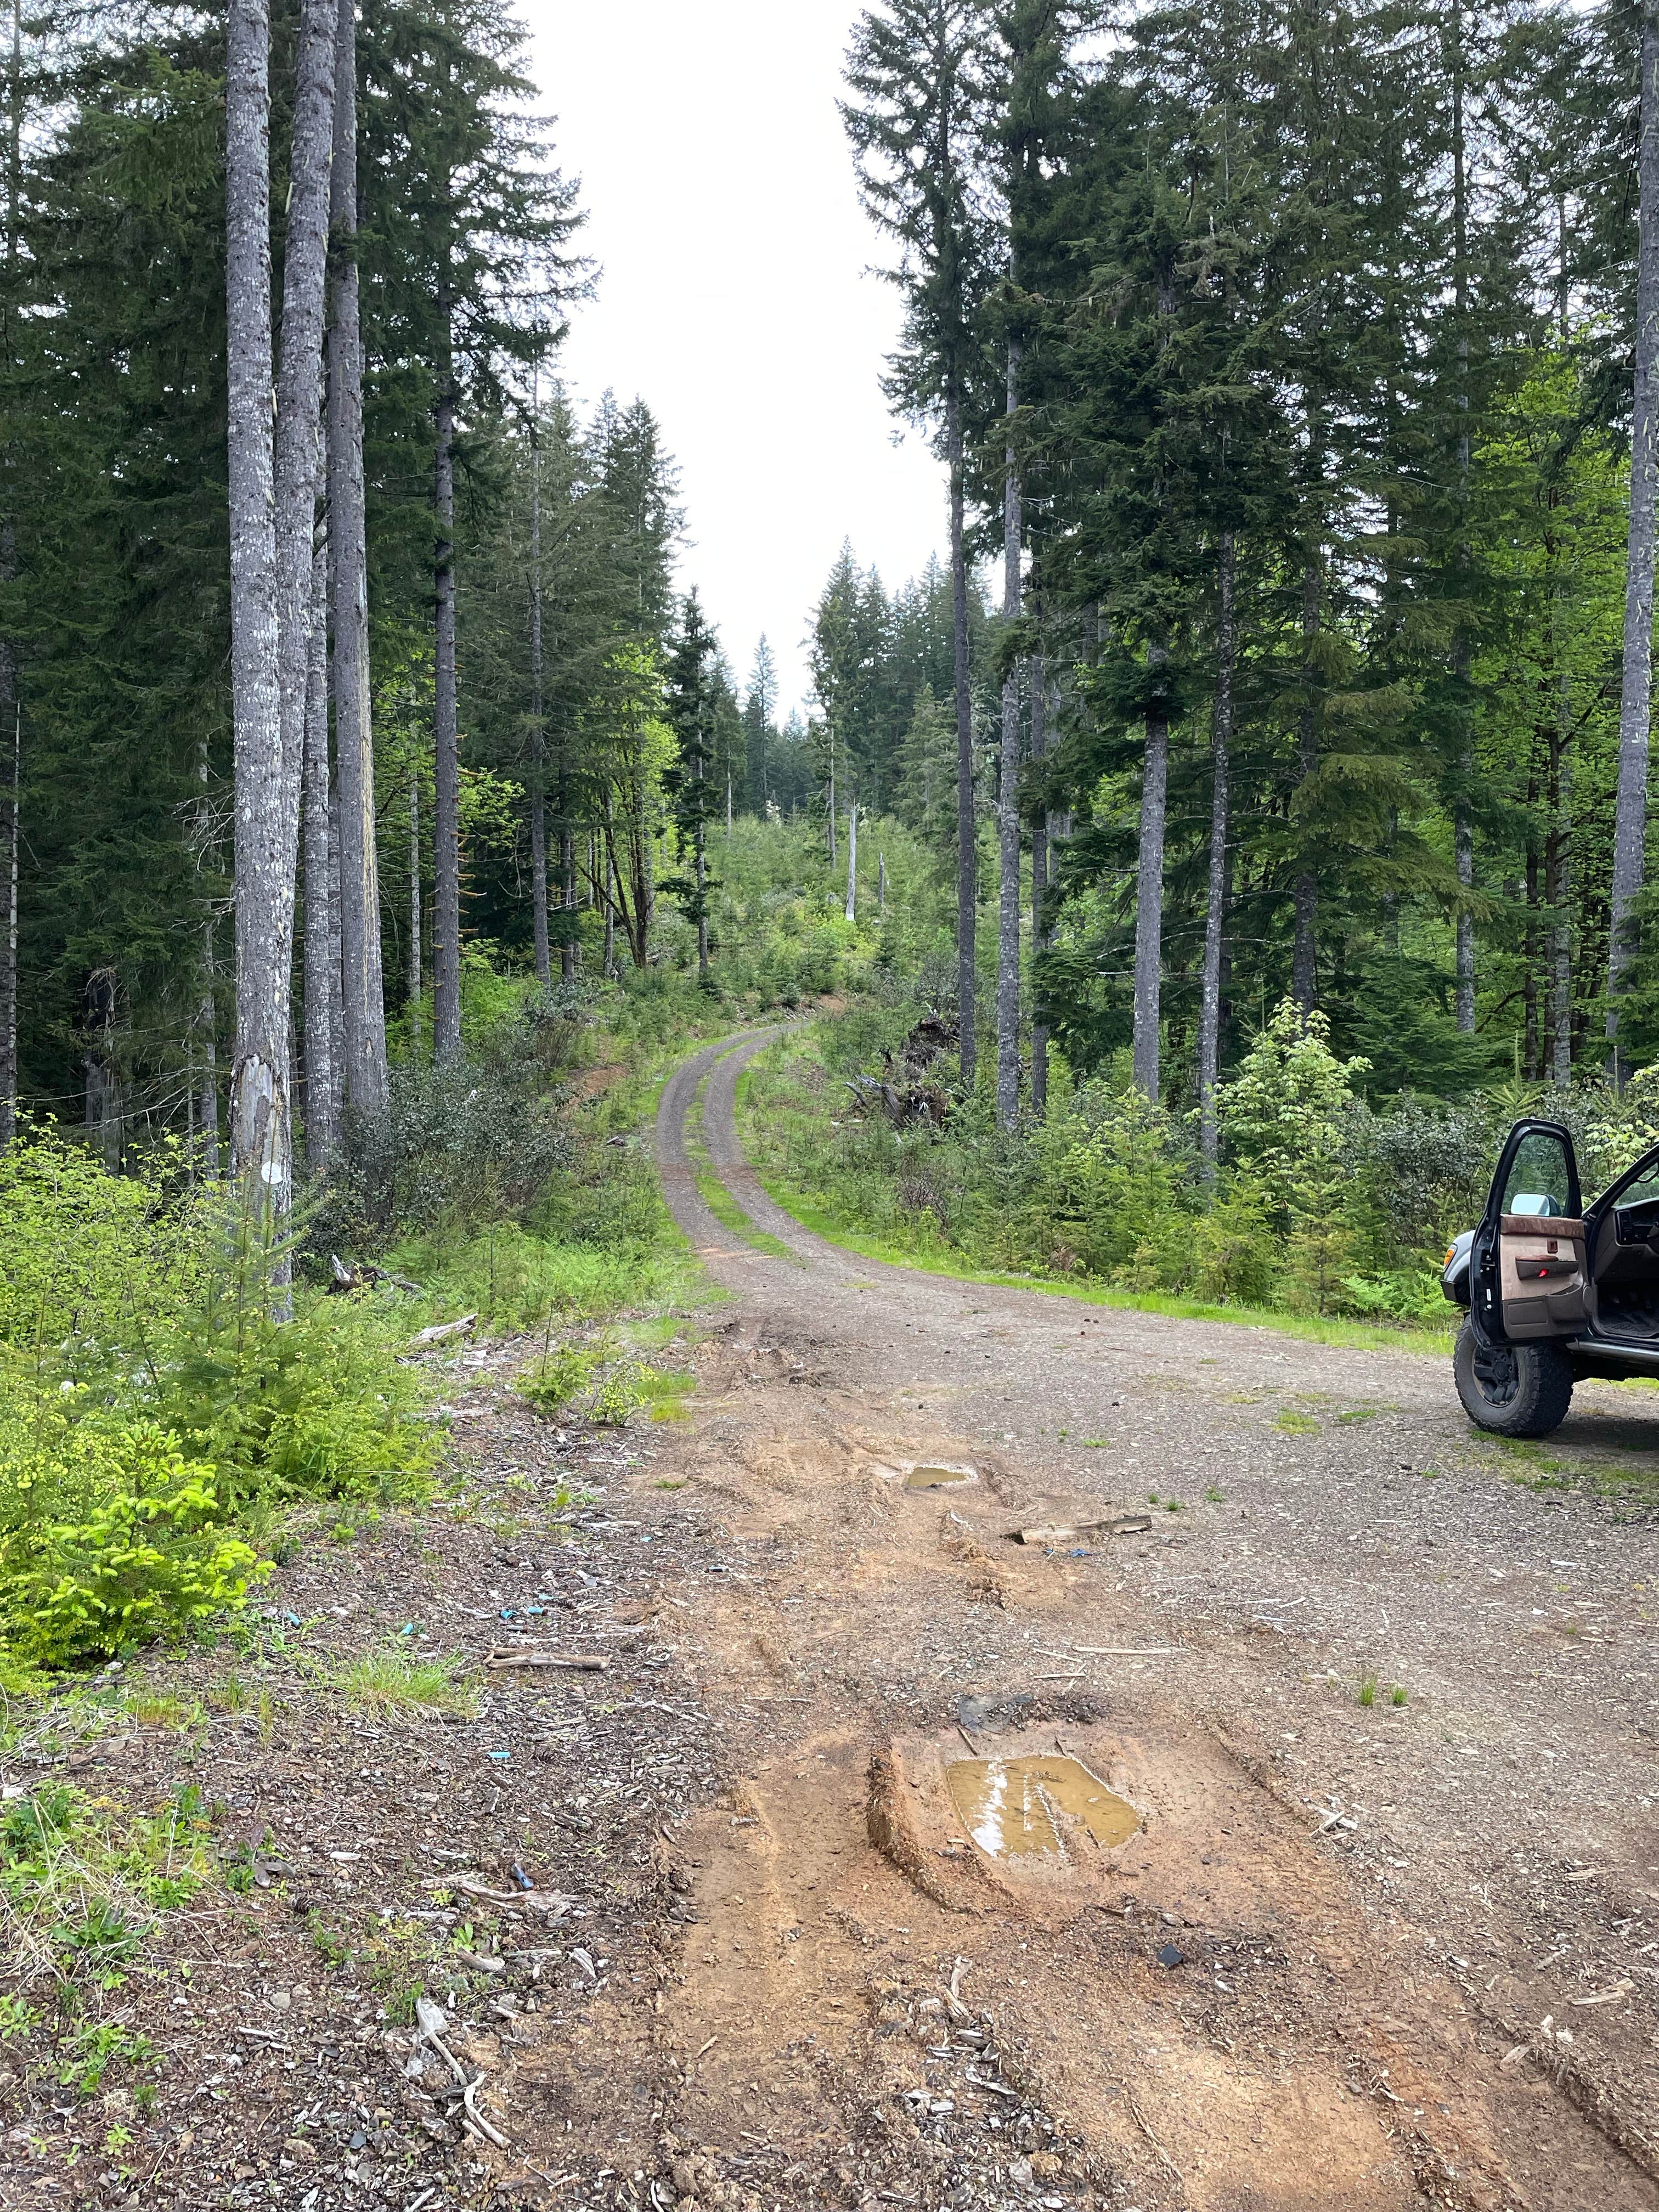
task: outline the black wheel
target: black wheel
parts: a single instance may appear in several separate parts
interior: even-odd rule
[[[1465,1319],[1457,1337],[1454,1359],[1455,1382],[1461,1401],[1472,1421],[1485,1430],[1510,1437],[1531,1438],[1545,1437],[1559,1427],[1569,1411],[1574,1379],[1570,1362],[1560,1347],[1552,1342],[1486,1346],[1476,1337],[1472,1322]]]

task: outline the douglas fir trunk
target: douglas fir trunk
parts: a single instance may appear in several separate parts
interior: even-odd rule
[[[338,907],[344,1064],[336,1078],[354,1109],[372,1114],[384,1108],[388,1092],[377,850],[368,616],[366,524],[357,234],[356,23],[353,0],[340,0],[337,21],[331,215],[335,270],[328,340],[328,474],[334,627],[333,683],[339,835],[336,856],[340,884]]]
[[[1619,763],[1612,875],[1607,1031],[1611,1073],[1620,1078],[1619,1004],[1634,951],[1634,909],[1644,880],[1651,675],[1656,520],[1656,370],[1659,368],[1659,23],[1652,0],[1641,11],[1638,254],[1629,532],[1624,629]]]

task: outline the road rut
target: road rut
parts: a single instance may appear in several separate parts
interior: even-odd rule
[[[708,1347],[692,1432],[650,1472],[665,1511],[717,1510],[731,1550],[696,1601],[698,1667],[727,1718],[732,1790],[682,1838],[697,1920],[661,2025],[678,2143],[791,2142],[793,2186],[840,2200],[1171,2208],[1659,2206],[1659,1835],[1654,1699],[1659,1549],[1654,1527],[1577,1488],[1523,1487],[1464,1423],[1444,1361],[1413,1350],[1340,1351],[1261,1328],[1164,1318],[878,1265],[810,1235],[767,1197],[738,1142],[735,1085],[771,1030],[708,1048],[665,1090],[657,1140],[670,1205],[731,1304]],[[964,1833],[948,1784],[952,1760],[1074,1756],[1141,1814],[1132,1843],[1012,1865]],[[1565,1464],[1656,1463],[1639,1395],[1599,1385],[1583,1390],[1559,1444]],[[702,1197],[685,1134],[701,1087],[703,1163],[773,1249],[725,1225]],[[948,1489],[907,1489],[906,1468],[943,1462],[973,1472]],[[1110,1516],[1146,1516],[1142,1534],[1091,1531]]]

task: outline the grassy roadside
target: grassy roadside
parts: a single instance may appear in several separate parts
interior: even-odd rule
[[[783,1171],[775,1132],[768,1121],[783,1111],[775,1090],[778,1047],[769,1047],[740,1073],[736,1087],[737,1116],[744,1152],[769,1197],[808,1230],[854,1254],[890,1266],[989,1286],[1038,1290],[1097,1307],[1259,1328],[1302,1340],[1343,1349],[1403,1351],[1449,1359],[1455,1328],[1388,1327],[1252,1305],[1212,1304],[1181,1297],[1123,1290],[1095,1279],[979,1268],[932,1243],[924,1250],[908,1249],[863,1230],[830,1192],[805,1190]]]

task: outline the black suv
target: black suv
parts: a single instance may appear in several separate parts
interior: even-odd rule
[[[1547,1436],[1565,1419],[1577,1378],[1659,1376],[1659,1146],[1649,1151],[1588,1208],[1583,1208],[1573,1139],[1560,1124],[1525,1120],[1510,1129],[1479,1227],[1459,1236],[1449,1251],[1442,1280],[1445,1297],[1468,1310],[1455,1342],[1455,1372],[1459,1396],[1471,1419],[1484,1429],[1519,1438]]]

